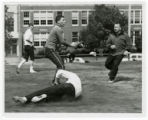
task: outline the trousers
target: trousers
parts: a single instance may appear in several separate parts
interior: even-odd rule
[[[118,71],[118,67],[120,64],[124,56],[125,55],[117,55],[115,56],[109,55],[106,60],[105,65],[106,68],[110,70],[109,74],[107,75],[109,75],[109,79],[112,80],[114,80],[116,76]]]
[[[25,97],[27,98],[27,102],[30,102],[33,97],[43,95],[41,94],[46,94],[47,96],[46,100],[52,100],[59,99],[63,96],[65,95],[73,97],[75,97],[75,90],[74,86],[70,83],[62,83],[64,84],[60,84],[53,86],[48,87],[41,90],[39,90],[30,94],[26,95]]]

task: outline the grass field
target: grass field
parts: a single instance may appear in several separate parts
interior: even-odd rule
[[[10,65],[6,64],[5,67],[5,113],[9,112],[13,113],[20,112],[27,113],[25,112],[34,113],[38,112],[57,113],[142,113],[142,81],[141,74],[142,76],[141,62],[122,62],[119,68],[119,73],[117,77],[118,81],[111,84],[107,82],[108,78],[107,73],[108,75],[108,70],[104,66],[104,58],[98,58],[97,62],[94,58],[84,58],[91,62],[84,64],[66,63],[66,69],[70,71],[74,72],[78,74],[82,81],[83,93],[81,98],[72,101],[63,99],[62,101],[56,101],[45,103],[31,104],[23,105],[17,104],[12,101],[12,97],[16,95],[23,96],[28,94],[32,92],[49,86],[54,74],[55,66],[47,59],[40,59],[36,60],[35,65],[35,69],[39,72],[36,74],[29,74],[29,64],[24,65],[21,69],[21,73],[18,75],[15,74],[16,65]]]

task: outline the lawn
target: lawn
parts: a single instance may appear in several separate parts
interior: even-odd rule
[[[54,75],[55,67],[48,59],[37,59],[35,63],[35,69],[39,72],[35,74],[29,74],[29,64],[24,65],[21,69],[21,73],[18,75],[15,74],[16,65],[10,65],[6,64],[5,67],[5,101],[4,99],[5,105],[5,113],[11,113],[21,112],[25,113],[28,112],[34,113],[38,112],[51,113],[141,113],[142,111],[142,71],[141,66],[142,68],[141,62],[135,62],[137,61],[129,62],[122,62],[119,68],[119,73],[117,77],[117,82],[111,84],[107,82],[108,76],[107,77],[108,71],[104,66],[104,58],[99,58],[96,60],[93,58],[84,58],[91,62],[83,64],[73,63],[66,63],[66,69],[70,71],[74,72],[78,74],[82,81],[83,91],[82,97],[76,100],[69,100],[63,99],[62,101],[44,102],[36,104],[30,103],[32,104],[22,105],[18,104],[12,101],[12,97],[16,95],[23,96],[28,94],[32,92],[46,87],[51,85],[51,81]]]

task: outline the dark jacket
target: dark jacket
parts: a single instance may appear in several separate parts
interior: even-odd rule
[[[130,51],[132,46],[132,42],[128,35],[129,34],[127,34],[123,32],[122,32],[118,35],[114,34],[110,34],[107,41],[106,45],[108,49],[110,54],[113,55],[119,55],[124,53],[125,50]],[[115,45],[117,47],[115,49],[111,49],[111,45]]]

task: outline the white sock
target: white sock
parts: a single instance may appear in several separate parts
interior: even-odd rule
[[[24,59],[18,64],[18,68],[22,68],[20,67],[27,61]]]

